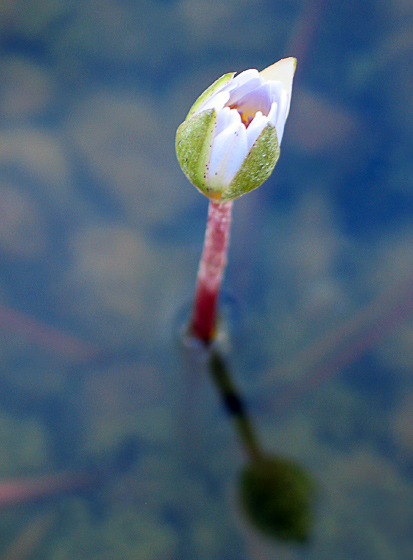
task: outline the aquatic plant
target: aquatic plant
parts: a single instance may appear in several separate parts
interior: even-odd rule
[[[188,339],[201,341],[206,352],[206,366],[222,399],[225,408],[234,421],[236,430],[248,460],[240,478],[239,496],[246,517],[257,529],[268,536],[303,542],[308,538],[311,521],[311,506],[314,496],[312,480],[297,463],[264,453],[243,402],[234,385],[223,354],[215,341],[217,329],[217,305],[226,262],[233,200],[260,186],[271,174],[279,157],[281,141],[291,102],[292,84],[296,63],[294,57],[279,61],[260,73],[256,70],[247,70],[235,77],[233,72],[222,76],[201,95],[190,110],[186,119],[179,127],[176,136],[176,152],[182,170],[199,191],[210,198],[204,247],[199,267],[192,316],[188,329]]]
[[[247,70],[234,77],[234,73],[225,74],[202,93],[190,110],[185,120],[178,128],[176,136],[176,153],[183,172],[196,188],[210,199],[204,247],[198,271],[193,312],[189,330],[189,334],[209,345],[216,332],[216,309],[226,263],[233,200],[258,187],[270,176],[278,160],[285,123],[289,112],[296,59],[291,57],[279,61],[260,72],[254,69]]]

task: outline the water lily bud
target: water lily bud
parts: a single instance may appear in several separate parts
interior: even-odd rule
[[[271,175],[279,156],[279,149],[291,101],[292,83],[296,65],[296,59],[291,57],[279,61],[261,72],[254,69],[244,71],[237,76],[233,73],[226,74],[213,83],[197,100],[190,110],[186,119],[178,128],[176,136],[176,150],[179,163],[186,176],[203,194],[212,199],[223,201],[232,200],[256,188]]]

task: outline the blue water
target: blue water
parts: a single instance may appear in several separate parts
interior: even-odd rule
[[[413,120],[411,8],[408,2],[370,3],[237,1],[89,2],[27,5],[20,1],[0,9],[0,476],[3,481],[21,481],[63,471],[98,474],[98,482],[75,491],[62,490],[45,499],[37,481],[39,500],[29,501],[27,490],[11,506],[0,493],[0,558],[49,560],[89,559],[303,559],[407,560],[412,557],[413,354],[412,349],[412,176]],[[175,160],[174,133],[199,93],[223,73],[265,67],[285,56],[298,57],[291,109],[276,170],[262,187],[235,202],[228,270],[225,279],[229,368],[263,448],[269,453],[298,462],[318,487],[307,544],[263,537],[239,508],[238,481],[247,459],[234,425],[203,365],[190,362],[179,344],[179,330],[192,296],[206,220],[207,200],[188,183]]]

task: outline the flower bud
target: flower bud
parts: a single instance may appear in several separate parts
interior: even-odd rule
[[[279,61],[261,72],[254,69],[244,71],[235,77],[235,73],[226,74],[213,83],[197,100],[190,110],[186,119],[178,128],[176,136],[176,147],[177,157],[183,171],[187,177],[203,194],[212,199],[223,201],[232,200],[258,187],[270,176],[278,159],[285,123],[289,112],[293,79],[297,59],[290,57]]]

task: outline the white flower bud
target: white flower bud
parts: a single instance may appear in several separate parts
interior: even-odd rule
[[[254,70],[247,70],[234,77],[234,73],[224,75],[209,87],[198,99],[192,107],[186,119],[177,130],[176,139],[176,149],[178,160],[186,176],[201,192],[210,198],[222,201],[232,200],[256,188],[266,180],[272,172],[279,157],[279,148],[290,106],[293,78],[297,61],[290,57],[279,61],[261,72]]]

